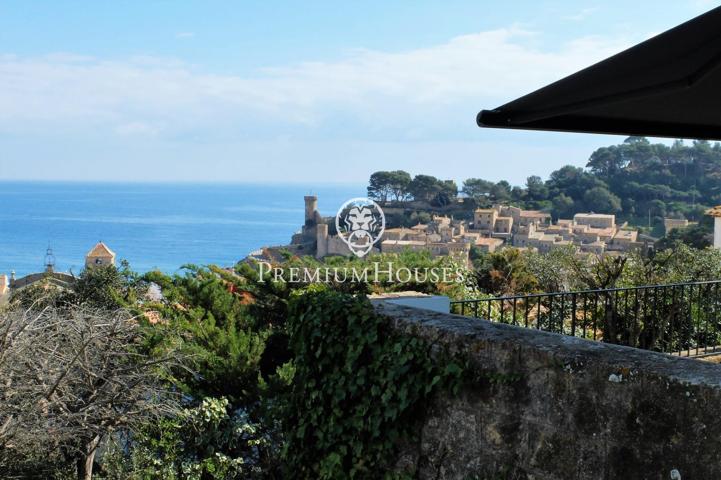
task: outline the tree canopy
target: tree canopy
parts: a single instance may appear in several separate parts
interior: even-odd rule
[[[524,208],[545,210],[557,218],[568,218],[579,212],[611,213],[633,225],[650,227],[660,236],[663,232],[663,218],[683,218],[699,222],[705,209],[721,203],[721,144],[704,141],[688,143],[678,140],[671,145],[652,143],[644,137],[629,137],[620,144],[602,147],[591,153],[584,167],[566,165],[552,172],[545,181],[539,175],[528,176],[525,186],[514,186],[505,180],[494,181],[472,176],[463,181],[460,191],[469,199],[472,207],[486,207],[496,203],[508,203]],[[454,182],[423,174],[412,176],[404,171],[374,172],[367,191],[371,197],[384,202],[389,200],[404,201],[412,200],[426,202],[432,207],[444,207],[453,203],[459,192]]]

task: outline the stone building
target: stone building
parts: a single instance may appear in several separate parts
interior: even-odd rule
[[[412,240],[388,239],[381,241],[381,251],[384,253],[401,253],[407,250],[419,252],[424,251],[429,249],[429,245],[426,241]]]
[[[304,196],[304,222],[300,232],[294,234],[291,243],[295,244],[312,243],[316,241],[317,233],[317,226],[323,222],[323,220],[317,208],[317,196],[313,195]]]
[[[665,234],[668,234],[672,230],[678,228],[685,228],[689,226],[689,221],[686,219],[680,219],[664,218],[664,224]]]
[[[479,238],[472,242],[479,250],[485,253],[492,253],[501,248],[504,243],[503,239],[497,238]]]
[[[555,248],[575,246],[578,251],[597,254],[613,251],[624,251],[643,247],[645,243],[637,238],[638,232],[632,232],[616,225],[615,216],[610,214],[582,213],[576,214],[573,219],[560,219],[553,225],[549,213],[504,205],[494,205],[491,209],[475,209],[472,224],[445,216],[433,216],[427,224],[419,224],[409,227],[386,228],[380,241],[372,251],[378,252],[427,251],[433,256],[451,255],[469,261],[471,247],[475,245],[482,252],[495,252],[507,244],[515,247],[536,249],[541,252],[549,252]],[[300,231],[294,235],[290,245],[278,247],[267,247],[251,256],[268,260],[282,257],[281,252],[289,252],[296,255],[313,255],[318,259],[332,255],[350,255],[349,247],[333,231],[335,227],[334,218],[323,218],[317,211],[317,196],[305,196],[305,221]]]
[[[573,245],[581,252],[598,254],[599,255],[611,251],[619,252],[645,248],[646,242],[639,240],[637,231],[627,230],[616,225],[615,215],[588,213],[579,213],[574,216],[573,220],[559,219],[555,225],[546,225],[540,222],[532,222],[525,226],[517,228],[512,240],[513,245],[520,248],[535,248],[542,252],[547,252],[555,248]]]
[[[534,210],[524,210],[518,207],[499,205],[494,205],[494,208],[498,209],[500,216],[511,217],[517,228],[528,226],[532,224],[539,226],[546,226],[550,224],[551,215],[545,212]]]
[[[71,273],[59,272],[55,270],[55,257],[51,248],[48,248],[45,256],[45,266],[44,271],[33,273],[17,278],[14,271],[10,274],[9,282],[5,275],[0,275],[0,298],[11,293],[41,282],[62,289],[72,289],[76,281],[76,277]],[[86,254],[85,261],[86,268],[93,268],[98,266],[115,265],[116,255],[109,247],[102,242],[99,242]]]
[[[110,248],[101,241],[96,244],[86,255],[85,260],[85,267],[88,268],[104,266],[115,265],[116,255]]]
[[[271,253],[278,251],[287,251],[299,255],[312,255],[319,259],[332,255],[339,255],[343,256],[351,254],[349,247],[338,235],[331,233],[331,225],[334,229],[334,218],[322,218],[318,210],[318,198],[314,195],[304,196],[304,223],[300,231],[293,235],[290,245],[277,247],[268,247],[264,249]],[[372,251],[379,251],[375,246]]]
[[[580,226],[586,225],[592,228],[615,228],[615,215],[609,214],[583,213],[578,213],[574,216],[573,223]]]
[[[489,209],[477,209],[474,213],[472,228],[461,221],[455,221],[446,217],[435,217],[428,225],[420,224],[410,229],[400,228],[387,230],[381,247],[381,251],[428,250],[434,255],[447,254],[462,255],[465,248],[474,245],[482,251],[493,252],[508,244],[518,248],[531,248],[545,254],[556,248],[567,248],[572,245],[577,251],[601,255],[607,252],[620,252],[644,248],[647,242],[640,240],[637,231],[627,230],[616,224],[615,215],[609,214],[583,213],[576,214],[573,219],[560,219],[554,224],[550,224],[550,215],[544,212],[527,210],[503,205],[495,205]]]
[[[9,284],[9,291],[11,292],[19,290],[42,281],[60,288],[71,288],[77,279],[71,274],[62,272],[49,271],[34,273],[16,279],[12,273]]]
[[[464,222],[454,220],[445,216],[434,216],[428,224],[419,224],[410,228],[390,228],[385,230],[380,244],[380,250],[384,253],[400,253],[404,251],[429,252],[433,257],[442,256],[452,256],[468,264],[470,248],[480,236],[480,234],[468,232]]]
[[[329,225],[326,223],[317,224],[316,235],[316,258],[320,259],[332,255],[348,256],[351,252],[347,244],[337,235],[329,235]],[[371,251],[377,252],[379,250],[374,247]]]
[[[52,248],[47,247],[44,263],[44,271],[30,274],[20,278],[16,278],[14,270],[11,273],[9,283],[9,292],[13,292],[42,281],[59,288],[70,288],[75,282],[75,277],[71,274],[55,271],[55,257]]]
[[[532,210],[524,210],[517,207],[502,205],[495,205],[489,209],[477,209],[474,213],[473,231],[478,231],[492,237],[509,240],[519,231],[532,225],[541,227],[550,225],[550,214],[543,212]]]
[[[638,232],[630,230],[618,230],[608,244],[607,248],[610,250],[623,251],[627,251],[635,248],[639,248],[643,245],[638,240]]]
[[[482,232],[469,230],[465,221],[455,220],[446,216],[433,216],[429,224],[419,224],[410,228],[390,228],[385,230],[380,246],[382,252],[391,252],[396,253],[404,250],[419,251],[427,251],[433,256],[452,256],[464,262],[469,262],[470,247],[479,241],[490,240],[483,236]],[[480,247],[493,250],[498,246],[503,244],[503,239],[493,239],[493,242],[487,242]]]
[[[514,232],[514,218],[512,217],[498,216],[495,221],[494,229],[491,233],[491,237],[502,238],[505,240],[511,239]]]
[[[474,213],[473,229],[489,233],[495,230],[495,223],[498,216],[498,211],[495,209],[477,209]]]

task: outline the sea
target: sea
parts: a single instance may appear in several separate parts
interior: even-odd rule
[[[179,273],[185,264],[231,266],[259,247],[289,244],[292,235],[301,228],[304,220],[304,195],[317,195],[319,211],[324,216],[334,215],[346,200],[365,195],[365,185],[233,184],[191,184],[28,182],[0,182],[0,274],[14,271],[17,277],[44,270],[48,248],[52,251],[56,271],[78,273],[83,267],[85,254],[99,241],[104,241],[116,254],[118,259],[126,259],[134,271],[143,272],[158,269],[168,274]]]

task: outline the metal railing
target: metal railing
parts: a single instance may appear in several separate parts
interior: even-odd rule
[[[451,301],[451,311],[462,315],[584,338],[683,356],[701,356],[721,352],[721,280],[711,281],[593,290],[522,295],[457,301]]]

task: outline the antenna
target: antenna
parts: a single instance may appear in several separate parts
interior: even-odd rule
[[[50,273],[54,272],[56,261],[52,248],[48,246],[45,257],[45,271],[49,273]]]

